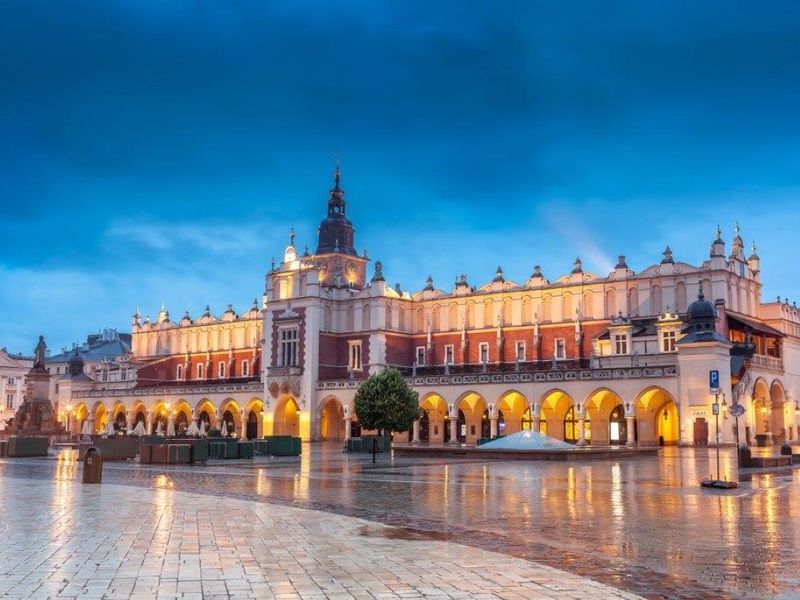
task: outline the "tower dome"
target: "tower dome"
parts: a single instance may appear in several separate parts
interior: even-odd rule
[[[705,299],[704,295],[701,288],[698,294],[697,300],[691,303],[688,308],[687,313],[690,329],[712,329],[717,318],[717,312],[713,303]]]

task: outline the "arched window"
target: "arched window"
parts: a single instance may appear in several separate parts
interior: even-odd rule
[[[613,318],[616,314],[615,295],[615,291],[612,289],[610,289],[605,292],[605,300],[606,318]]]
[[[574,318],[574,315],[572,299],[572,294],[568,292],[564,292],[562,295],[562,321],[566,320],[570,320]]]
[[[385,308],[386,312],[385,323],[385,329],[393,329],[392,318],[392,305],[387,302]]]
[[[678,313],[684,313],[687,309],[687,293],[686,284],[683,282],[678,282],[676,285],[676,306],[675,308]]]
[[[591,291],[585,291],[583,295],[583,299],[582,314],[583,318],[589,319],[593,318],[593,295]]]
[[[451,303],[448,309],[448,330],[456,330],[458,327],[457,304]]]
[[[483,310],[483,327],[492,327],[494,324],[493,313],[494,309],[493,305],[493,301],[491,298],[487,298],[484,303]]]
[[[650,306],[650,314],[655,315],[659,314],[663,311],[662,298],[662,291],[660,285],[654,285],[651,287]]]
[[[432,308],[432,322],[431,326],[433,331],[440,331],[440,309],[438,305],[434,305]]]
[[[404,331],[406,330],[405,315],[405,310],[401,305],[398,310],[398,329]]]
[[[628,290],[628,315],[639,316],[639,309],[638,288],[633,287]]]
[[[326,331],[333,331],[333,318],[332,307],[326,304],[324,312],[324,318],[323,329]]]
[[[347,332],[351,332],[355,330],[354,315],[354,308],[351,304],[347,309]]]
[[[422,306],[416,308],[415,313],[415,318],[414,327],[416,333],[420,333],[424,331],[424,311]]]
[[[532,321],[532,316],[533,312],[532,307],[532,301],[530,297],[527,296],[522,299],[522,324],[530,324]]]
[[[471,328],[475,326],[475,303],[470,301],[467,305],[466,320],[466,328]]]
[[[369,304],[364,304],[362,311],[362,330],[371,330],[371,309]]]
[[[542,321],[547,322],[551,321],[552,318],[551,309],[552,300],[550,295],[545,295],[542,299]]]
[[[511,326],[513,321],[512,316],[512,302],[510,298],[504,298],[503,303],[503,324],[506,326]]]

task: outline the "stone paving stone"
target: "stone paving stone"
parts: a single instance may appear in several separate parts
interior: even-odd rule
[[[6,506],[15,506],[14,511],[0,510],[0,525],[5,533],[5,545],[0,551],[0,589],[5,598],[53,597],[190,599],[195,598],[462,598],[499,597],[514,598],[551,597],[555,587],[578,597],[635,597],[585,578],[509,556],[442,541],[401,540],[358,535],[363,526],[383,527],[363,520],[316,511],[230,498],[224,499],[224,520],[219,518],[222,503],[219,497],[195,493],[141,489],[110,484],[92,487],[66,481],[57,482],[3,476],[0,485]],[[30,503],[27,498],[53,498],[51,503]]]

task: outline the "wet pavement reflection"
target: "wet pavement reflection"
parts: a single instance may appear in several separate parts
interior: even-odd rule
[[[338,444],[305,444],[302,459],[260,459],[244,462],[212,462],[205,466],[159,466],[128,463],[105,463],[103,482],[154,488],[159,502],[171,503],[171,491],[184,491],[273,502],[360,517],[398,527],[398,537],[448,540],[533,560],[650,597],[800,597],[800,562],[795,553],[800,537],[800,509],[792,500],[800,489],[800,474],[757,475],[733,491],[703,490],[698,483],[715,468],[713,449],[664,448],[659,456],[571,464],[547,462],[489,461],[380,457],[374,466],[369,455],[343,455]],[[65,453],[58,460],[22,459],[0,461],[0,475],[67,481],[80,480],[80,466]],[[722,471],[730,477],[735,471],[735,453],[722,450]]]

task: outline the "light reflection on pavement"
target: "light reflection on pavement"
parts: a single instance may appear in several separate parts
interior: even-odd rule
[[[798,473],[758,476],[731,492],[702,490],[698,485],[714,465],[713,449],[664,448],[660,456],[617,461],[573,463],[506,461],[469,462],[461,459],[401,458],[382,456],[374,466],[369,455],[343,455],[338,444],[305,444],[301,461],[282,459],[210,463],[206,466],[161,466],[106,462],[103,482],[275,502],[363,518],[406,529],[410,535],[444,539],[537,561],[650,597],[800,596],[800,562],[795,553],[800,537],[800,509],[791,501],[800,488]],[[80,479],[80,467],[72,460],[10,459],[0,462],[0,475],[67,480]],[[722,472],[735,472],[735,454],[723,449]]]

